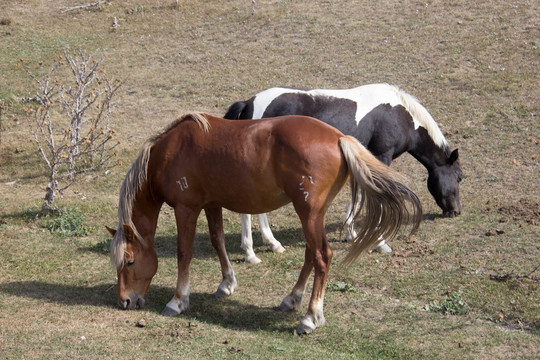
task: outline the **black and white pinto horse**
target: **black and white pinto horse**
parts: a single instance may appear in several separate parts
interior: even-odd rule
[[[428,170],[427,187],[445,216],[452,217],[460,214],[459,183],[463,177],[458,158],[458,150],[451,151],[445,138],[437,124],[427,110],[412,96],[394,86],[386,84],[370,84],[351,89],[335,90],[304,90],[276,87],[265,90],[246,101],[237,102],[231,105],[224,117],[228,119],[254,119],[287,115],[304,115],[313,117],[331,125],[347,135],[354,136],[380,160],[387,165],[404,152],[408,152]],[[252,250],[251,215],[242,214],[242,247],[246,252],[246,261],[252,263],[260,262]],[[274,237],[265,214],[259,214],[259,220],[263,241],[269,243],[272,250],[283,253],[284,249]],[[381,239],[375,249],[384,252],[392,252],[391,248]],[[347,234],[348,239],[354,234]]]

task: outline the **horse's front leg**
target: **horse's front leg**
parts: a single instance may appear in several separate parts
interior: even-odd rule
[[[222,280],[215,294],[217,297],[228,296],[232,294],[237,285],[237,283],[233,269],[228,257],[225,246],[225,237],[223,227],[222,208],[210,208],[205,210],[210,234],[210,238],[213,246],[216,251],[220,261],[222,272]]]
[[[175,294],[160,314],[167,316],[175,316],[187,310],[189,306],[190,285],[189,282],[189,268],[193,253],[193,246],[197,221],[199,213],[182,207],[175,208],[175,215],[177,226],[178,235],[177,240],[177,255],[178,271],[177,284]]]

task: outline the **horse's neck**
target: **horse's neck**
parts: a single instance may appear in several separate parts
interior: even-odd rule
[[[163,202],[155,201],[150,193],[143,193],[147,189],[142,189],[143,194],[139,193],[133,205],[131,217],[134,225],[141,236],[144,240],[153,242],[153,239],[156,231],[159,214]]]
[[[424,128],[420,127],[419,129],[415,131],[416,133],[414,144],[409,148],[408,152],[416,159],[425,167],[429,170],[443,163],[447,158],[445,150],[438,146],[428,134]]]

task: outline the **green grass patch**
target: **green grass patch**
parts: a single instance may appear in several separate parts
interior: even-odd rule
[[[71,208],[67,208],[60,211],[60,214],[56,218],[43,220],[43,227],[54,233],[64,236],[73,236],[80,237],[89,235],[94,229],[90,226],[84,225],[86,219],[82,212],[76,209]]]

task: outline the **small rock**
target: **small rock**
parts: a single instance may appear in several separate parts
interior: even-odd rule
[[[141,319],[137,322],[136,326],[142,328],[144,328],[146,325],[147,324],[145,319]]]

